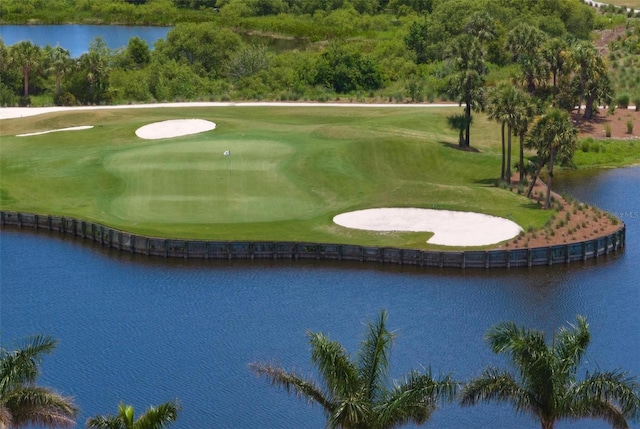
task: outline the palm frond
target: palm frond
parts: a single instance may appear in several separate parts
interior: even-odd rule
[[[271,384],[284,388],[287,393],[294,392],[298,398],[304,398],[311,403],[315,402],[322,406],[330,415],[335,410],[335,404],[325,395],[323,391],[312,382],[304,379],[293,373],[289,372],[278,366],[263,364],[258,362],[250,365],[250,369],[259,376],[264,376],[270,380]]]
[[[489,368],[484,371],[482,375],[473,379],[465,385],[461,395],[461,405],[466,406],[470,406],[475,405],[480,402],[510,402],[518,412],[531,414],[537,417],[541,410],[541,405],[536,399],[534,395],[526,390],[516,382],[512,374],[505,372],[500,372],[494,368]]]
[[[338,403],[334,410],[329,417],[328,422],[328,427],[332,429],[356,429],[373,427],[373,416],[371,407],[371,403],[361,396],[349,398]]]
[[[368,324],[368,335],[361,345],[359,353],[359,365],[360,379],[364,385],[365,391],[370,401],[375,401],[380,395],[385,393],[380,391],[386,384],[389,365],[389,354],[393,339],[393,334],[386,329],[386,323],[387,315],[386,311],[382,311],[376,321]]]
[[[10,412],[4,405],[0,404],[0,429],[7,429],[12,426],[12,417]]]
[[[5,392],[25,383],[33,383],[39,374],[39,366],[43,354],[48,354],[52,352],[58,342],[53,337],[42,335],[37,335],[25,338],[19,348],[13,351],[2,349],[0,356],[0,394]]]
[[[449,375],[438,380],[434,379],[430,369],[424,375],[414,370],[400,382],[395,384],[394,389],[376,406],[376,410],[379,415],[380,427],[393,427],[411,422],[422,424],[428,420],[436,409],[440,400],[450,402],[454,399],[458,385]]]
[[[345,398],[357,395],[362,388],[358,370],[349,357],[342,345],[336,341],[331,341],[321,333],[308,333],[309,339],[311,346],[311,357],[312,361],[318,370],[319,374],[326,384],[330,396],[338,398]]]
[[[166,427],[177,419],[180,406],[177,401],[164,403],[156,407],[152,406],[148,408],[146,412],[137,419],[134,425],[135,429],[162,429]]]
[[[554,351],[560,362],[559,370],[563,373],[574,373],[581,362],[583,356],[590,341],[590,334],[588,324],[585,317],[579,316],[577,326],[570,325],[572,329],[568,329],[564,327],[560,328],[555,335],[553,347]]]
[[[28,424],[41,425],[49,427],[72,427],[75,423],[74,419],[78,411],[71,398],[63,397],[57,393],[47,388],[41,387],[26,386],[19,389],[13,390],[5,394],[3,398],[4,405],[10,412],[14,426],[24,426]]]
[[[622,415],[626,418],[632,419],[640,417],[640,385],[635,377],[630,377],[627,373],[620,371],[610,371],[606,372],[598,372],[591,374],[587,374],[586,378],[581,382],[575,385],[569,392],[569,396],[579,403],[583,401],[587,402],[594,399],[614,405],[616,405]]]
[[[128,429],[125,423],[119,416],[105,415],[98,415],[88,419],[86,423],[86,429]]]
[[[518,328],[514,322],[503,322],[490,329],[486,337],[494,353],[507,353],[522,379],[523,388],[531,392],[537,392],[541,398],[551,398],[554,394],[554,359],[550,348],[546,345],[543,332]]]

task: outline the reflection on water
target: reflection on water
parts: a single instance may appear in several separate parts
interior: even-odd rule
[[[449,270],[353,263],[315,263],[308,261],[184,261],[128,255],[55,234],[5,230],[0,235],[0,341],[44,331],[61,339],[56,353],[45,360],[43,382],[75,396],[82,409],[80,424],[90,415],[114,412],[121,399],[140,408],[178,397],[184,409],[174,428],[324,428],[323,412],[285,394],[249,373],[247,364],[256,360],[270,360],[312,375],[305,330],[322,331],[343,343],[348,350],[355,350],[362,334],[362,324],[384,307],[389,313],[389,326],[397,335],[392,357],[392,378],[429,364],[435,372],[451,372],[461,380],[477,375],[486,364],[502,365],[502,360],[489,352],[481,337],[492,324],[508,319],[550,332],[580,314],[588,316],[592,331],[592,343],[585,363],[589,369],[622,367],[640,376],[640,329],[640,274],[632,261],[637,260],[639,221],[625,218],[628,226],[627,250],[622,254],[586,264],[506,270]],[[614,170],[586,178],[561,178],[559,185],[564,191],[613,211],[640,211],[637,182],[640,169]],[[427,427],[450,429],[475,428],[538,428],[528,417],[515,415],[509,407],[483,406],[463,410],[451,404],[436,413]],[[557,425],[561,428],[607,428],[601,421]]]

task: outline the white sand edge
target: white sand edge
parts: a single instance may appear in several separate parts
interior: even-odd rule
[[[92,126],[77,126],[75,127],[70,127],[61,129],[57,129],[31,133],[21,134],[16,135],[16,137],[24,137],[40,135],[57,132],[70,131],[75,131],[82,130],[91,129],[94,127]]]
[[[153,123],[145,125],[137,129],[135,133],[139,138],[146,139],[160,139],[176,137],[200,133],[212,130],[216,128],[216,124],[210,121],[199,119],[177,119]]]
[[[340,214],[333,218],[334,223],[344,227],[363,230],[378,231],[433,232],[434,234],[426,243],[449,246],[481,246],[495,244],[513,238],[519,234],[522,228],[511,220],[479,213],[415,208],[378,208],[361,210]]]

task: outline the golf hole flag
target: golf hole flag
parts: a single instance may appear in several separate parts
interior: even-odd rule
[[[231,151],[227,150],[225,151],[224,151],[223,155],[226,156],[230,156],[230,152]]]

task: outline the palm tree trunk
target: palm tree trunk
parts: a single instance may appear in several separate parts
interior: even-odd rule
[[[538,165],[538,167],[534,176],[530,184],[526,194],[527,198],[531,198],[532,191],[544,165],[543,161]]]
[[[525,135],[524,133],[520,133],[520,154],[519,158],[520,172],[519,178],[520,184],[522,184],[524,180],[525,175],[524,160],[524,141]]]
[[[550,155],[549,165],[548,168],[549,176],[547,182],[547,184],[546,209],[550,209],[551,205],[551,194],[553,175],[554,160],[555,150],[551,150]]]
[[[511,182],[511,165],[512,143],[512,132],[511,125],[509,125],[508,128],[508,135],[507,152],[506,173],[505,178],[507,183],[510,184]]]
[[[465,146],[468,147],[470,146],[470,135],[471,113],[471,105],[468,101],[466,104],[465,110],[465,114],[467,119],[466,123],[465,142]]]
[[[502,145],[502,155],[501,176],[501,180],[505,180],[506,175],[505,174],[505,159],[506,155],[505,144],[505,123],[503,120],[501,129]]]
[[[29,71],[28,69],[24,69],[23,71],[24,91],[24,97],[28,97],[29,93]]]

